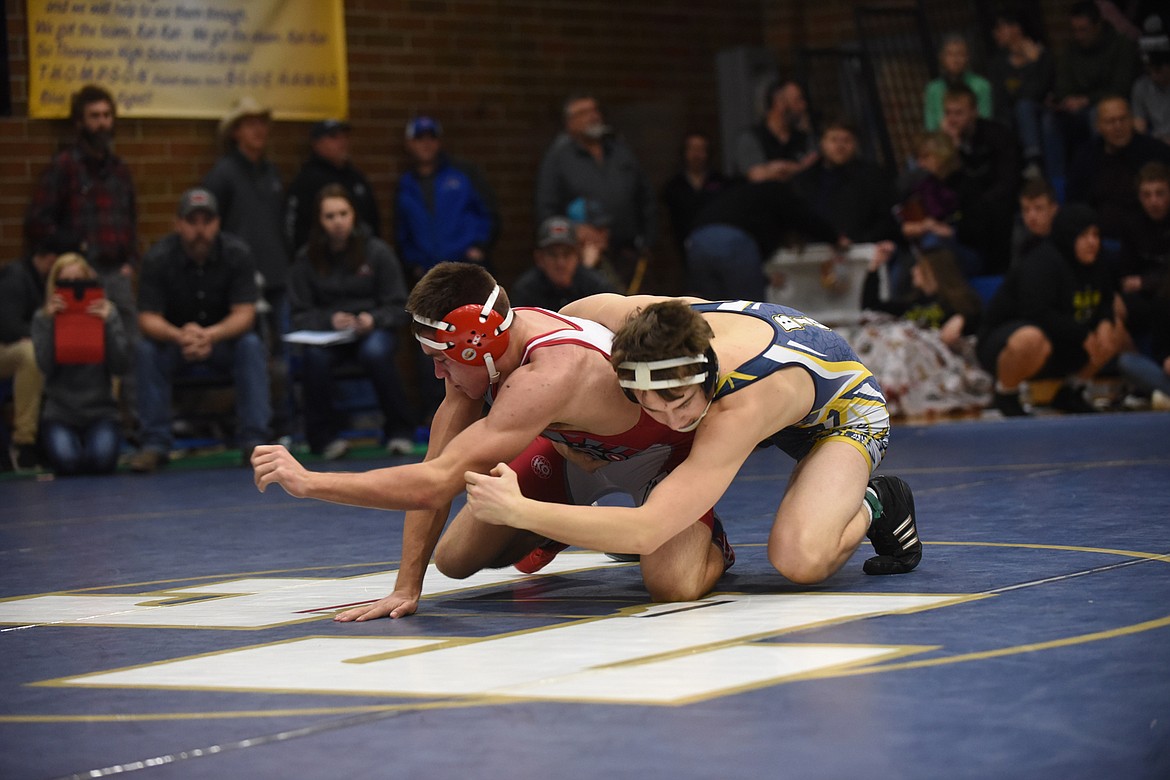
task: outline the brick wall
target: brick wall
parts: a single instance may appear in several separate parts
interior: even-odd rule
[[[539,157],[560,126],[560,103],[569,91],[589,88],[602,100],[610,120],[632,143],[656,186],[672,172],[679,138],[689,127],[716,129],[715,53],[724,47],[764,44],[763,7],[782,5],[752,0],[630,2],[626,0],[348,0],[346,14],[354,159],[372,180],[386,216],[383,231],[388,231],[392,187],[404,162],[401,140],[404,122],[415,111],[433,112],[445,124],[447,149],[480,165],[500,197],[504,227],[496,261],[505,282],[531,262],[533,184]],[[168,232],[179,193],[199,180],[215,160],[215,122],[202,120],[121,119],[117,131],[117,149],[134,173],[141,201],[141,236],[147,244]],[[24,0],[6,0],[14,116],[0,119],[0,257],[7,261],[22,252],[22,218],[32,183],[58,145],[72,139],[73,129],[64,121],[27,120],[26,14]],[[272,134],[272,156],[288,180],[304,156],[307,123],[277,123]],[[670,242],[660,241],[665,254]]]

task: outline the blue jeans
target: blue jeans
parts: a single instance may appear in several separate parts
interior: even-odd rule
[[[1063,189],[1066,176],[1067,154],[1066,132],[1061,116],[1056,112],[1046,109],[1041,116],[1041,127],[1043,156],[1046,179],[1058,189],[1059,201],[1063,203]]]
[[[354,343],[322,347],[305,346],[302,359],[302,380],[306,437],[311,449],[319,451],[337,436],[340,426],[332,399],[333,367],[343,362],[357,362],[372,382],[384,420],[383,433],[387,438],[400,437],[412,438],[416,423],[414,413],[404,392],[397,368],[396,357],[397,338],[390,330],[376,329]]]
[[[103,419],[91,423],[87,426],[73,426],[54,421],[43,421],[41,432],[44,452],[54,472],[60,475],[89,474],[107,474],[115,471],[121,442],[118,421],[110,419]]]
[[[687,238],[687,262],[690,273],[690,284],[695,295],[711,300],[736,300],[765,301],[766,283],[759,247],[751,236],[739,228],[728,225],[714,224],[698,228]]]
[[[1034,100],[1028,99],[1018,99],[1014,106],[1014,113],[1018,140],[1023,151],[1023,156],[1027,161],[1042,156],[1042,151],[1045,147],[1042,138],[1042,124],[1043,108],[1041,104]]]
[[[208,360],[198,363],[190,363],[184,360],[177,344],[158,342],[145,337],[138,340],[136,370],[138,382],[138,399],[142,445],[144,449],[167,451],[171,448],[172,386],[175,378],[191,372],[197,367],[204,367],[216,372],[230,375],[234,386],[238,425],[237,438],[241,448],[268,441],[271,412],[267,366],[267,351],[260,337],[255,332],[248,332],[233,340],[216,343]]]
[[[1118,355],[1118,367],[1125,376],[1144,388],[1151,390],[1159,390],[1164,393],[1170,394],[1170,376],[1165,373],[1159,364],[1145,355],[1129,352]]]

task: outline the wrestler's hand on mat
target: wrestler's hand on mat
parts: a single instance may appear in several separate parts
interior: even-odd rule
[[[467,505],[477,520],[495,525],[510,525],[509,520],[515,518],[515,507],[523,498],[518,486],[516,473],[506,464],[501,462],[487,475],[469,471],[465,473]]]
[[[254,471],[254,481],[259,491],[263,493],[270,484],[278,484],[290,495],[299,498],[305,497],[307,486],[308,472],[283,445],[261,445],[254,448],[251,461]]]
[[[385,617],[398,618],[409,616],[417,611],[418,601],[418,594],[410,594],[397,591],[371,604],[365,604],[346,611],[334,616],[333,621],[338,622],[361,622]]]

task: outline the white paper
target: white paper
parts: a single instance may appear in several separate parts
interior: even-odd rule
[[[348,343],[357,339],[355,330],[349,329],[345,330],[320,331],[308,330],[299,330],[283,335],[282,340],[288,343],[321,346],[327,346]]]

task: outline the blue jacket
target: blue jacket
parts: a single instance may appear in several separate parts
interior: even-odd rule
[[[469,173],[442,157],[433,176],[433,203],[429,203],[416,173],[408,170],[399,178],[395,198],[395,237],[398,250],[404,263],[424,272],[440,262],[465,260],[465,251],[474,246],[486,249],[493,235],[495,219],[484,197],[476,188]]]

